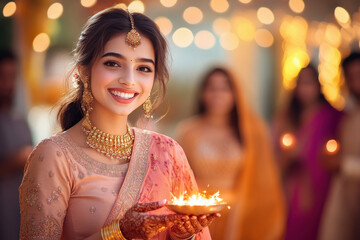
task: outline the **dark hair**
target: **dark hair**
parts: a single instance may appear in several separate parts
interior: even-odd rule
[[[298,82],[294,90],[286,113],[289,120],[291,124],[295,127],[299,127],[300,123],[300,118],[303,111],[303,107],[300,102],[296,93],[298,86]],[[300,70],[298,77],[297,82],[299,81],[300,75],[304,70],[308,69],[312,71],[317,80],[315,83],[318,85],[318,90],[319,88],[318,95],[318,101],[322,103],[329,104],[321,91],[321,87],[320,82],[318,77],[319,75],[317,70],[314,65],[310,63],[310,64]]]
[[[343,59],[342,64],[341,64],[345,75],[346,75],[346,71],[349,64],[356,61],[360,61],[360,52],[352,52],[350,55]]]
[[[4,60],[9,60],[16,61],[17,59],[14,53],[10,50],[4,49],[5,50],[0,50],[0,62]]]
[[[121,33],[128,33],[131,29],[131,24],[128,12],[121,9],[113,8],[109,8],[95,14],[87,21],[79,38],[74,53],[74,65],[68,76],[69,79],[72,72],[79,66],[84,67],[89,75],[93,62],[101,53],[106,43],[114,36]],[[155,83],[158,84],[159,92],[154,102],[154,109],[160,104],[164,97],[169,76],[168,69],[166,64],[167,50],[167,44],[165,39],[160,32],[156,24],[151,19],[144,15],[139,13],[132,13],[136,30],[142,35],[146,37],[151,41],[154,48],[155,56]],[[67,130],[78,122],[83,118],[84,114],[81,108],[82,93],[85,89],[81,81],[79,87],[70,91],[62,100],[58,116],[62,129]]]
[[[226,69],[222,67],[214,67],[207,72],[202,79],[199,90],[198,97],[199,95],[198,101],[198,105],[197,114],[200,115],[204,115],[206,112],[206,107],[203,98],[203,94],[210,81],[211,76],[218,73],[222,74],[226,77],[227,81],[227,82],[232,90],[235,100],[236,98],[235,87],[234,85],[235,79],[231,73]],[[235,131],[239,141],[241,142],[241,134],[239,126],[239,121],[240,117],[239,115],[236,100],[232,109],[230,112],[230,122],[231,126]]]

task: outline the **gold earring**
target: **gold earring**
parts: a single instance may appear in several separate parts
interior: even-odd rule
[[[84,89],[82,97],[81,106],[82,109],[85,114],[85,119],[83,125],[84,126],[88,126],[90,127],[91,125],[89,117],[89,113],[92,109],[91,103],[92,105],[93,98],[90,87],[89,80],[88,76],[86,76],[85,75],[83,85],[84,83]]]
[[[151,114],[152,109],[152,105],[150,97],[150,95],[145,102],[144,101],[143,107],[145,118],[149,119],[152,118],[154,117]]]

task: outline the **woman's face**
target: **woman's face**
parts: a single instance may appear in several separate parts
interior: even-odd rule
[[[315,103],[319,98],[319,84],[317,83],[318,79],[313,70],[312,70],[308,68],[304,68],[299,74],[296,93],[297,97],[299,100],[303,105],[307,105],[313,103]]]
[[[206,112],[210,114],[219,115],[225,115],[229,114],[234,106],[235,99],[230,85],[229,85],[227,77],[222,73],[216,72],[210,76],[208,80],[207,86],[205,86],[203,93],[203,99],[205,106]]]
[[[155,55],[153,46],[150,40],[146,37],[142,35],[141,44],[135,49],[132,48],[125,42],[126,34],[124,33],[115,36],[106,43],[103,53],[96,59],[91,69],[91,88],[94,99],[93,104],[94,111],[102,113],[110,113],[116,115],[127,116],[147,100],[150,94],[154,82],[155,72]]]

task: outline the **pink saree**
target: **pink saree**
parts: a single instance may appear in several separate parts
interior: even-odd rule
[[[113,165],[99,162],[91,158],[75,144],[65,131],[41,142],[29,157],[25,170],[24,178],[19,190],[20,194],[21,222],[21,239],[83,239],[99,231],[105,225],[117,218],[122,218],[126,211],[138,202],[143,203],[171,199],[171,193],[177,195],[184,191],[192,192],[197,190],[197,185],[182,148],[172,139],[157,133],[133,128],[135,138],[132,158],[129,163]],[[196,236],[196,240],[206,240],[211,238],[207,228]],[[166,230],[156,235],[153,239],[164,240],[169,238]],[[150,213],[154,214],[163,214],[170,213],[165,207]]]

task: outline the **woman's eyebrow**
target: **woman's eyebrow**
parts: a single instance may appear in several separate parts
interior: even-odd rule
[[[103,58],[109,56],[115,57],[123,60],[127,60],[125,59],[127,58],[122,55],[118,53],[114,52],[107,52],[109,53],[105,53],[101,58]],[[139,62],[147,62],[152,63],[155,67],[155,64],[154,60],[153,60],[149,58],[139,58],[134,61]]]

